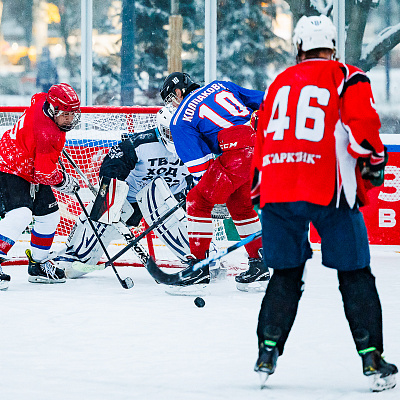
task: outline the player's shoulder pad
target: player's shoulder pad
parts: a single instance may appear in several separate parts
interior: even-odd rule
[[[340,67],[345,77],[346,82],[355,78],[364,81],[368,81],[369,83],[369,79],[365,72],[361,69],[355,66],[347,64],[340,63]]]
[[[141,145],[149,143],[154,143],[159,142],[157,136],[155,129],[157,128],[153,128],[148,130],[141,132],[129,134],[127,136],[127,140],[129,140],[132,144],[134,148],[136,148]]]
[[[354,85],[361,83],[366,83],[370,84],[370,80],[364,71],[357,67],[352,65],[340,63],[340,68],[344,76],[344,82],[343,89],[341,93],[341,97],[345,93],[346,89]]]

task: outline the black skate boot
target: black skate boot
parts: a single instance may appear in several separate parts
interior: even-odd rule
[[[262,255],[260,258],[249,258],[248,262],[249,268],[247,271],[243,272],[235,277],[236,285],[238,290],[245,291],[264,291],[270,278],[269,269],[265,266]]]
[[[363,374],[369,378],[369,382],[371,391],[375,392],[379,392],[388,389],[393,389],[396,385],[396,380],[395,375],[398,371],[398,368],[393,364],[387,363],[382,356],[380,352],[373,347],[367,349],[359,351],[359,353],[362,359],[363,369]]]
[[[363,374],[369,378],[369,383],[371,391],[378,392],[388,389],[394,388],[396,385],[396,380],[395,375],[398,371],[396,365],[387,363],[382,356],[381,352],[374,347],[369,345],[369,332],[364,329],[360,329],[355,332],[354,337],[358,352],[362,359],[363,370]]]
[[[11,279],[10,275],[3,273],[1,265],[1,263],[5,261],[7,259],[0,257],[0,291],[4,291],[8,289],[10,280]]]
[[[275,371],[279,354],[279,350],[276,346],[279,338],[281,334],[281,330],[276,327],[266,327],[266,339],[259,344],[259,355],[254,368],[254,371],[258,373],[260,377],[261,388],[263,388],[269,376],[273,374]]]
[[[66,280],[64,271],[62,269],[56,268],[52,261],[37,262],[33,260],[31,252],[28,248],[25,252],[29,260],[28,271],[29,276],[27,281],[34,283],[64,283]]]
[[[190,258],[185,264],[186,268],[181,272],[181,282],[173,285],[168,286],[168,289],[164,290],[169,294],[176,295],[184,295],[195,296],[204,295],[206,286],[210,283],[210,275],[209,266],[207,265],[195,271],[190,268],[201,260],[200,259]]]

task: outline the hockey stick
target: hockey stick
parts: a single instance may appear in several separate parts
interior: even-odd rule
[[[92,265],[86,264],[79,261],[75,261],[72,265],[73,268],[79,271],[84,272],[90,272],[96,270],[102,270],[111,264],[119,258],[127,251],[132,247],[137,245],[139,241],[161,224],[167,219],[179,208],[186,202],[183,198],[179,203],[169,210],[150,226],[138,236],[131,239],[130,234],[128,238],[124,232],[123,234],[128,244],[128,245],[117,253],[104,264]],[[135,249],[134,248],[135,252],[140,252],[141,256],[140,257],[146,267],[147,260],[150,256],[146,255],[146,258],[143,258],[146,251],[139,248],[140,249]],[[129,233],[130,231],[128,227]]]
[[[170,285],[184,285],[187,279],[195,279],[201,277],[203,271],[198,271],[202,268],[209,265],[213,261],[217,260],[260,237],[261,237],[263,231],[259,231],[245,238],[226,249],[217,252],[211,256],[185,269],[173,274],[166,273],[159,268],[152,258],[148,259],[146,268],[153,278],[160,283]]]
[[[110,256],[107,250],[98,233],[96,228],[93,223],[80,197],[76,191],[75,195],[91,227],[91,228],[103,250],[108,260],[110,260]],[[119,275],[113,263],[110,263],[111,266],[117,278],[121,285],[124,289],[128,289],[133,288],[134,284],[133,280],[129,277],[122,279]]]
[[[89,223],[92,230],[103,250],[108,260],[110,260],[110,257],[105,246],[98,233],[96,228],[93,223],[84,205],[84,204],[79,195],[78,192],[75,192],[75,195],[78,202],[79,203],[86,218]],[[129,277],[122,279],[119,275],[113,263],[110,263],[111,266],[117,278],[121,285],[124,289],[128,289],[133,288],[134,284],[133,280]],[[84,176],[84,175],[77,166],[73,161],[67,152],[63,148],[63,153],[71,164],[76,169],[77,173],[79,169],[80,173]],[[66,171],[65,166],[60,158],[59,162],[64,171]],[[93,190],[96,191],[96,189],[92,186]]]

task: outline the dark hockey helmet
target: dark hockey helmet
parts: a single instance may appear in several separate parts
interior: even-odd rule
[[[174,72],[169,75],[164,81],[162,88],[160,91],[161,98],[166,106],[175,100],[176,103],[179,103],[176,98],[175,89],[181,89],[183,98],[192,91],[200,87],[200,85],[196,83],[192,80],[188,74],[180,72]]]
[[[48,105],[47,112],[61,130],[68,131],[74,128],[79,123],[81,114],[80,105],[80,101],[76,92],[71,86],[65,83],[61,83],[51,86],[47,94],[46,99]],[[68,122],[64,121],[61,125],[58,121],[60,116],[69,116]]]

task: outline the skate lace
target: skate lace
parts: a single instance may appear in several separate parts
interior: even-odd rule
[[[56,272],[56,267],[50,261],[46,261],[46,262],[40,264],[41,269],[47,274],[47,276],[53,279],[58,279],[58,277],[55,272]]]

